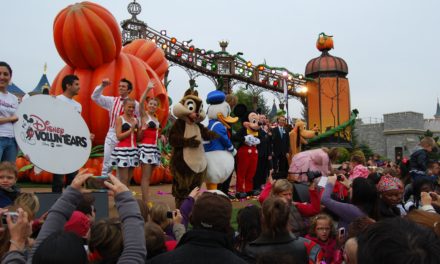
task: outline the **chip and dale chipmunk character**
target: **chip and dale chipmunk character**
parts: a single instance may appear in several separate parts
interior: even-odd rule
[[[173,179],[172,193],[175,198],[176,208],[179,208],[181,204],[194,187],[200,187],[206,177],[207,169],[207,161],[205,157],[205,152],[203,146],[203,141],[211,141],[219,136],[205,127],[200,122],[204,120],[206,115],[203,109],[203,103],[200,97],[198,97],[198,92],[190,88],[185,93],[183,97],[173,108],[173,114],[177,119],[170,130],[169,137],[169,142],[172,147],[172,153],[170,161],[170,169]]]

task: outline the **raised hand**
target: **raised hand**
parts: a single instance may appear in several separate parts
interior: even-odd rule
[[[17,209],[18,216],[15,222],[9,214],[6,218],[11,239],[11,243],[10,250],[17,250],[21,251],[24,250],[26,243],[32,232],[32,230],[28,218],[28,214],[21,208]]]
[[[109,79],[107,78],[106,78],[102,80],[101,86],[104,87],[110,86],[111,83]]]

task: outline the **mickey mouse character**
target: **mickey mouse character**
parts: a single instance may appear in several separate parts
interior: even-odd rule
[[[241,199],[254,195],[253,190],[253,178],[256,171],[258,160],[258,153],[257,146],[260,142],[258,135],[260,129],[259,114],[254,111],[247,111],[246,105],[240,104],[234,108],[234,114],[240,118],[243,126],[233,137],[234,141],[239,143],[236,162],[237,164],[236,174],[237,178],[236,187],[236,198]]]
[[[203,109],[203,102],[198,96],[198,92],[188,88],[183,97],[173,108],[173,114],[177,119],[170,130],[169,141],[173,149],[170,161],[170,169],[173,179],[172,193],[175,198],[176,208],[180,208],[182,202],[195,187],[200,187],[206,176],[207,166],[204,149],[202,144],[202,140],[211,141],[219,136],[199,123],[204,120],[206,115]]]

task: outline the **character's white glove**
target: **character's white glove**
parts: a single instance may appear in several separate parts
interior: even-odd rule
[[[232,151],[232,155],[235,156],[236,156],[237,152],[238,151],[234,148]]]
[[[246,135],[245,138],[245,144],[249,146],[255,146],[259,144],[260,142],[260,140],[254,136],[252,135]]]

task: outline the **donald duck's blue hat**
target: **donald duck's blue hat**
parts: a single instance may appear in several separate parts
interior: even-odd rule
[[[226,96],[224,92],[217,90],[216,90],[208,93],[206,101],[208,105],[209,104],[213,105],[223,103],[225,100]]]

